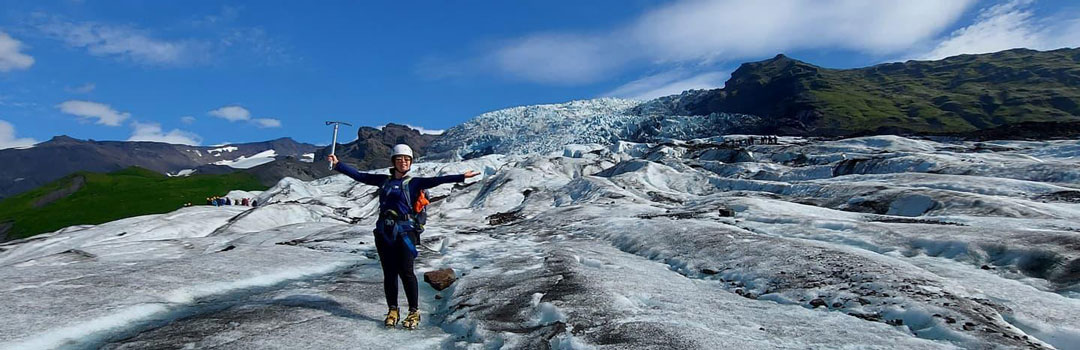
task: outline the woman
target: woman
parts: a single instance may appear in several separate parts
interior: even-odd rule
[[[401,278],[409,305],[409,313],[401,325],[407,329],[416,329],[421,318],[418,309],[418,286],[414,270],[415,246],[419,238],[416,228],[414,204],[422,190],[447,183],[462,182],[479,174],[470,170],[463,174],[427,178],[423,177],[409,178],[407,174],[411,168],[413,153],[410,147],[404,144],[398,144],[393,147],[391,157],[392,167],[389,175],[381,175],[362,173],[338,161],[337,156],[332,154],[327,157],[335,170],[367,185],[380,186],[379,200],[380,198],[379,215],[375,230],[375,242],[384,275],[384,291],[389,309],[384,322],[387,327],[395,327],[399,317],[397,302],[397,279]]]

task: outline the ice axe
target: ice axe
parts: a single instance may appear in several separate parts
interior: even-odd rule
[[[347,122],[335,121],[326,121],[325,124],[334,126],[333,137],[333,141],[331,145],[331,150],[329,154],[335,154],[336,148],[337,133],[339,128],[339,125],[343,124],[349,126],[353,126]],[[330,165],[330,170],[333,170],[333,162]]]

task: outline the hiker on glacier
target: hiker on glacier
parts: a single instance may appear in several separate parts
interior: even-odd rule
[[[409,313],[402,323],[403,328],[414,329],[418,326],[421,317],[418,308],[418,286],[414,268],[414,261],[417,255],[416,245],[419,239],[418,230],[423,223],[417,221],[417,202],[423,190],[447,183],[462,182],[479,174],[470,170],[463,174],[434,177],[411,177],[407,176],[412,164],[413,153],[410,147],[404,144],[397,144],[392,149],[390,174],[382,175],[363,173],[339,161],[336,155],[330,154],[328,158],[334,169],[364,184],[380,187],[379,198],[379,217],[374,231],[376,246],[384,275],[384,291],[389,309],[384,322],[387,327],[395,327],[399,318],[397,299],[398,288],[396,280],[401,279],[409,305]]]

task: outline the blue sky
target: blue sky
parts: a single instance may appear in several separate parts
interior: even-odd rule
[[[911,0],[907,1],[816,0],[739,1],[719,0],[517,1],[428,1],[404,2],[348,1],[284,2],[4,0],[0,13],[0,148],[28,146],[61,134],[93,140],[147,140],[204,145],[261,141],[281,137],[328,145],[331,133],[324,120],[340,120],[370,127],[398,122],[434,131],[452,127],[484,112],[520,105],[555,103],[599,97],[652,98],[692,88],[719,88],[740,63],[765,59],[781,53],[824,67],[849,68],[910,59],[936,59],[958,54],[991,52],[1018,47],[1049,49],[1080,45],[1080,6],[1068,1]],[[355,139],[355,127],[345,129],[345,140]]]

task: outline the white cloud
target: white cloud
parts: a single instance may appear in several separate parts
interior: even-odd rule
[[[686,71],[669,71],[641,78],[618,87],[602,95],[607,96],[645,100],[665,96],[678,94],[684,91],[694,89],[709,89],[723,87],[725,81],[729,77],[729,73],[721,72],[708,72],[690,76]]]
[[[192,116],[182,116],[180,119],[181,122],[185,124],[189,125],[195,122],[196,120],[196,118]]]
[[[510,74],[526,80],[549,83],[565,83],[570,84],[594,81],[617,69],[632,59],[633,55],[615,48],[620,43],[614,38],[601,35],[541,34],[523,38],[502,47],[491,56],[497,67]]]
[[[1080,45],[1080,18],[1056,18],[1039,21],[1035,18],[1031,7],[1033,0],[1014,0],[981,10],[974,23],[953,32],[929,52],[917,56],[914,58],[933,60],[963,54],[972,54],[987,53],[1016,48],[1026,48],[1043,50]]]
[[[130,113],[121,113],[113,109],[108,105],[96,102],[75,100],[68,100],[56,106],[63,112],[77,116],[83,119],[97,118],[96,123],[111,126],[120,126],[122,121],[130,117]]]
[[[213,15],[188,21],[186,26],[149,29],[128,25],[98,22],[79,22],[68,20],[62,16],[39,13],[31,13],[30,25],[43,35],[63,42],[71,47],[84,49],[91,55],[106,57],[152,66],[186,66],[201,65],[226,60],[251,64],[254,58],[265,64],[288,64],[299,61],[303,57],[294,57],[289,46],[261,27],[239,27],[230,25],[238,15],[238,8],[226,6],[219,15]],[[178,29],[199,29],[193,32]]]
[[[14,70],[27,69],[35,63],[34,58],[21,52],[22,43],[3,32],[0,32],[0,72],[6,72]]]
[[[0,149],[29,147],[39,142],[31,138],[16,138],[15,133],[15,129],[13,125],[3,120],[0,120]]]
[[[93,83],[87,83],[80,86],[73,88],[66,88],[67,91],[72,93],[85,94],[92,92],[96,87],[97,86]]]
[[[731,0],[717,1],[688,0],[676,3],[649,13],[638,20],[630,31],[634,38],[647,44],[654,58],[674,61],[693,60],[710,60],[773,54],[794,49],[825,48],[841,48],[875,54],[905,51],[914,44],[930,39],[956,21],[976,1],[972,0],[945,1],[933,0],[906,1],[902,0],[868,1],[854,0],[784,0],[751,2]]]
[[[274,128],[281,127],[282,123],[279,119],[269,118],[260,118],[252,119],[251,113],[244,107],[236,105],[222,107],[208,112],[209,115],[228,120],[229,122],[248,121],[260,128]]]
[[[210,58],[211,45],[205,42],[194,40],[166,40],[154,38],[144,31],[134,28],[88,22],[78,23],[53,20],[39,26],[39,29],[48,35],[61,40],[70,46],[80,48],[86,48],[89,53],[96,56],[116,57],[142,64],[159,65],[186,65],[206,61]]]
[[[800,49],[830,48],[845,49],[872,54],[886,54],[902,52],[914,45],[928,41],[957,20],[976,0],[941,1],[937,0],[893,0],[873,1],[851,0],[779,0],[769,1],[707,0],[683,0],[648,11],[627,25],[596,33],[551,33],[531,35],[514,40],[496,50],[488,57],[505,73],[532,81],[578,83],[601,79],[633,62],[672,63],[704,63],[736,60]]]
[[[209,115],[228,120],[228,121],[232,122],[249,120],[251,119],[251,115],[249,111],[243,107],[234,105],[232,106],[225,106],[208,112]]]
[[[161,142],[175,144],[198,145],[203,141],[201,137],[193,133],[177,129],[173,129],[165,134],[160,124],[151,122],[145,123],[134,121],[130,124],[133,129],[133,134],[127,141],[140,141]]]
[[[280,120],[276,119],[268,118],[259,118],[251,120],[257,126],[261,128],[272,128],[281,127],[282,124]]]

